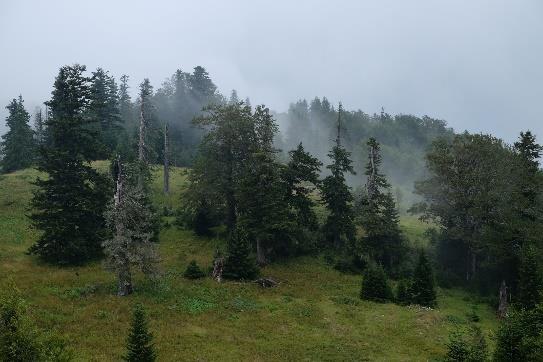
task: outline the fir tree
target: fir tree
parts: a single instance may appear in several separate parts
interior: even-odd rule
[[[432,268],[429,261],[426,256],[425,252],[422,249],[419,254],[418,262],[415,269],[411,288],[412,302],[419,305],[429,307],[434,307],[436,304],[436,294],[434,277]]]
[[[142,305],[139,304],[135,306],[133,313],[133,317],[129,334],[127,341],[127,353],[123,356],[123,360],[130,362],[151,362],[156,360],[156,354],[153,342],[152,343],[153,336],[148,330],[148,325],[144,309]]]
[[[382,266],[371,263],[365,270],[360,294],[360,298],[363,299],[378,302],[385,302],[392,299],[393,295],[387,280],[386,274]]]
[[[31,216],[34,226],[42,232],[36,243],[30,248],[30,252],[36,254],[45,261],[58,264],[78,264],[101,255],[101,242],[104,238],[105,228],[104,212],[106,207],[109,184],[106,177],[91,167],[90,161],[94,159],[96,148],[95,135],[92,131],[92,121],[83,116],[89,101],[89,80],[84,75],[85,67],[80,65],[62,67],[55,81],[52,99],[47,103],[51,111],[51,117],[46,121],[48,141],[41,148],[38,169],[48,175],[48,179],[39,179],[35,182],[38,187],[32,199],[33,212]]]
[[[34,162],[35,149],[34,134],[29,124],[30,114],[24,109],[23,100],[20,95],[17,99],[13,99],[6,108],[9,112],[6,122],[8,129],[7,133],[2,136],[2,141],[0,147],[4,157],[0,159],[1,172],[6,173],[29,167]]]
[[[251,280],[257,277],[259,273],[258,267],[250,255],[250,246],[247,237],[247,233],[242,227],[237,227],[231,234],[228,241],[227,257],[225,261],[224,268],[222,276],[226,279],[241,280]]]
[[[350,157],[350,153],[341,145],[341,115],[342,109],[340,104],[338,115],[336,144],[328,155],[332,159],[332,163],[326,167],[331,171],[331,175],[327,176],[322,182],[321,191],[323,202],[326,206],[329,212],[326,222],[324,226],[324,231],[328,241],[336,248],[344,247],[347,242],[353,243],[355,239],[354,212],[352,203],[353,197],[350,188],[346,183],[345,176],[346,171],[355,174]]]
[[[529,309],[533,309],[537,304],[541,302],[541,290],[542,286],[541,279],[541,275],[537,260],[537,255],[534,248],[530,246],[524,246],[522,253],[519,271],[518,296],[518,303],[521,308]]]

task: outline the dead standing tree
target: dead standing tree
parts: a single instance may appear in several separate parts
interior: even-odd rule
[[[166,122],[164,132],[164,176],[164,193],[167,194],[169,193],[169,142],[168,125]]]
[[[130,238],[128,238],[125,209],[126,211],[125,185],[124,171],[119,156],[117,156],[117,170],[116,191],[114,197],[113,209],[108,212],[108,223],[114,224],[115,234],[112,239],[105,242],[104,245],[105,252],[108,257],[107,261],[108,267],[116,272],[118,281],[118,296],[127,296],[133,292],[130,265],[130,259],[128,253]]]

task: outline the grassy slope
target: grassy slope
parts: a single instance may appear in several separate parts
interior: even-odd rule
[[[148,282],[137,275],[135,295],[124,298],[115,297],[115,280],[113,275],[105,272],[99,262],[83,267],[62,269],[41,264],[35,258],[24,254],[37,235],[29,226],[24,214],[31,194],[30,182],[38,175],[32,169],[0,177],[0,288],[11,277],[31,304],[40,327],[57,330],[65,335],[76,353],[77,360],[117,360],[122,355],[130,317],[130,305],[137,301],[143,302],[148,309],[160,360],[229,360],[269,361],[274,360],[430,360],[442,356],[449,331],[457,325],[467,324],[467,314],[474,305],[482,319],[479,324],[489,336],[496,327],[496,321],[491,310],[486,305],[476,305],[466,293],[453,290],[439,290],[439,309],[431,311],[393,305],[364,302],[357,299],[361,277],[343,275],[331,269],[318,259],[306,257],[272,265],[263,270],[263,274],[282,281],[278,288],[263,290],[253,284],[229,283],[219,284],[209,279],[192,282],[182,279],[181,273],[192,258],[204,265],[210,265],[214,248],[219,240],[195,238],[191,232],[168,227],[161,232],[160,252],[163,259],[161,266],[164,275],[159,282]],[[155,178],[156,202],[161,205],[175,205],[179,199],[179,192],[185,180],[185,171],[176,168],[172,176],[172,196],[161,196],[161,178]],[[405,219],[404,224],[407,237],[420,244],[424,227],[414,219]],[[106,169],[106,163],[99,163],[98,168]]]

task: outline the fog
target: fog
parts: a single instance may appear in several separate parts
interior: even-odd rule
[[[146,76],[156,87],[178,68],[189,71],[196,65],[204,65],[223,94],[236,88],[241,97],[249,96],[253,104],[263,103],[278,111],[285,111],[290,103],[298,99],[325,95],[334,103],[341,100],[348,109],[361,109],[368,113],[379,112],[382,105],[388,113],[427,115],[445,120],[458,131],[463,130],[490,132],[511,142],[522,129],[530,129],[543,137],[543,110],[541,106],[543,81],[543,3],[539,1],[295,1],[194,1],[190,2],[172,1],[2,1],[0,5],[0,44],[3,55],[0,60],[0,133],[4,132],[5,104],[21,93],[29,111],[49,98],[52,84],[59,67],[66,64],[83,63],[91,70],[100,66],[116,75],[129,74],[133,88]]]

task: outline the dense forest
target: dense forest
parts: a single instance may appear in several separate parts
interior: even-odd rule
[[[206,240],[220,240],[209,270],[192,260],[183,275],[191,281],[209,276],[216,281],[256,282],[264,288],[277,286],[278,281],[263,274],[271,266],[306,256],[323,259],[328,267],[344,274],[360,276],[359,300],[439,309],[438,289],[459,288],[472,293],[496,310],[500,323],[492,350],[478,326],[451,333],[445,358],[451,361],[535,361],[543,359],[543,311],[540,263],[543,208],[542,175],[539,161],[543,148],[530,131],[522,132],[513,145],[486,134],[455,133],[443,120],[402,114],[394,116],[384,112],[369,114],[330,103],[326,97],[294,101],[284,114],[239,98],[235,90],[228,96],[220,94],[206,69],[198,65],[191,73],[177,70],[156,89],[146,78],[133,93],[129,88],[127,74],[117,79],[101,68],[89,73],[84,65],[62,66],[54,82],[51,97],[31,118],[21,95],[8,104],[7,133],[1,137],[1,172],[6,174],[32,167],[39,171],[28,207],[28,217],[38,236],[27,252],[33,262],[61,268],[87,265],[99,259],[116,280],[116,294],[120,297],[138,293],[138,273],[155,282],[162,278],[159,234],[168,227],[185,229]],[[0,298],[0,360],[70,360],[70,343],[37,329],[27,314],[22,295],[13,284]],[[157,358],[152,335],[148,330],[145,306],[136,305],[124,357],[128,361],[151,361]],[[162,169],[162,193],[171,194],[171,171],[182,167],[188,175],[179,196],[172,204],[156,205],[152,192],[157,169]],[[400,225],[401,217],[410,213],[427,223],[424,246],[411,243]],[[107,173],[92,166],[97,160],[108,160]],[[172,218],[165,227],[164,217]]]

